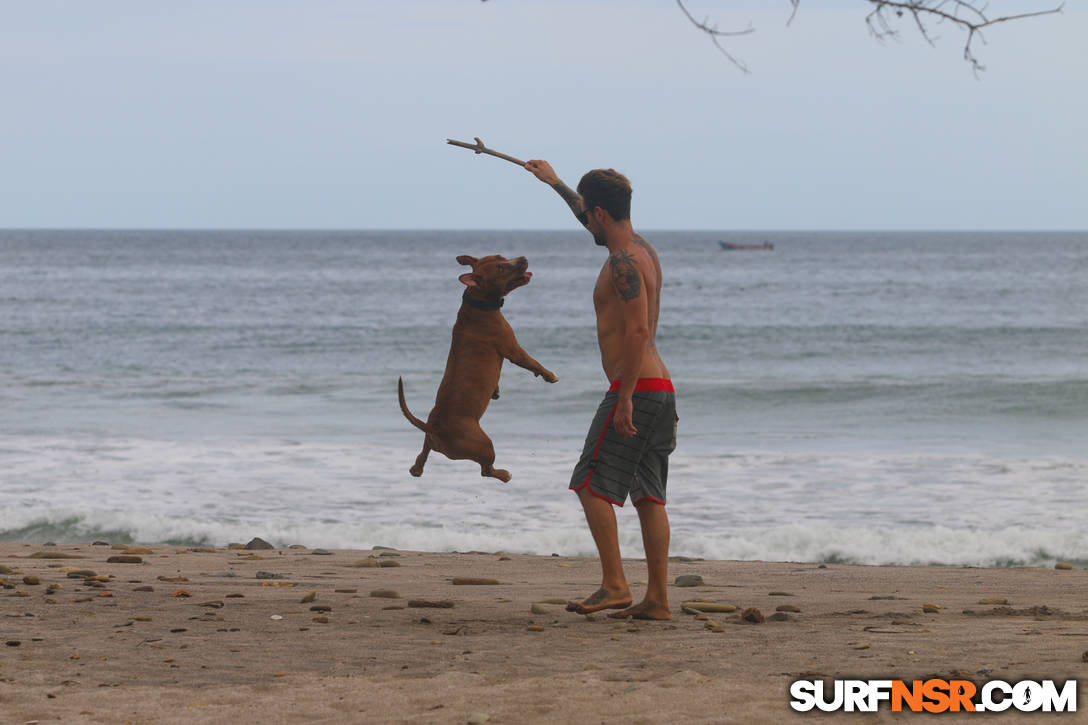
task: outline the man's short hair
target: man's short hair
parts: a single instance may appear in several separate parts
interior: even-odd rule
[[[599,206],[609,213],[615,222],[630,219],[630,209],[632,190],[629,180],[622,174],[612,169],[596,169],[587,172],[581,179],[576,190],[582,197],[587,210]]]

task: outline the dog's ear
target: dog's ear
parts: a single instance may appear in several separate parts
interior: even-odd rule
[[[480,279],[479,275],[472,273],[466,273],[459,276],[459,280],[468,287],[479,287]]]
[[[467,255],[461,255],[456,258],[456,260],[459,264],[473,266],[478,262],[477,258]]]

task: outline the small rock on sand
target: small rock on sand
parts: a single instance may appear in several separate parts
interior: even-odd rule
[[[801,611],[799,607],[792,605],[780,605],[776,607],[776,612],[781,612],[800,613]]]
[[[40,585],[40,580],[38,576],[27,575],[29,576],[24,576],[22,580],[24,584],[29,585]]]
[[[332,555],[332,552],[322,549],[316,549],[311,552],[311,555],[328,556]]]
[[[383,568],[400,567],[402,565],[398,562],[390,559],[381,560],[379,564],[380,567]]]
[[[760,624],[765,621],[764,617],[760,611],[757,608],[751,607],[744,610],[741,614],[742,621],[755,624]]]
[[[691,587],[700,586],[704,584],[703,578],[699,575],[680,575],[674,580],[674,585],[678,587]]]
[[[400,594],[397,591],[389,589],[377,589],[370,592],[370,597],[383,598],[402,598]]]
[[[1009,602],[1007,598],[991,597],[993,598],[984,598],[977,603],[984,605],[1009,606]]]
[[[143,560],[140,556],[130,555],[121,555],[117,556],[112,556],[107,559],[107,563],[142,564]]]
[[[778,611],[766,618],[769,621],[789,621],[789,615],[785,612]]]
[[[530,610],[532,614],[543,615],[548,614],[550,610],[546,607],[540,604],[533,603],[531,606]]]
[[[1055,566],[1055,570],[1071,570],[1074,568],[1071,564],[1064,562],[1058,562]]]
[[[243,547],[247,550],[264,550],[275,549],[272,545],[258,537],[255,537]]]
[[[468,577],[456,577],[452,579],[452,584],[457,585],[497,585],[501,583],[498,580],[486,578]]]
[[[306,594],[300,601],[300,603],[309,603],[313,602],[316,598],[316,591],[311,591]]]
[[[540,632],[545,631],[545,627],[538,625],[530,625],[526,627],[528,631]]]
[[[736,611],[737,607],[731,604],[699,601],[683,602],[683,607],[701,612],[726,613]]]

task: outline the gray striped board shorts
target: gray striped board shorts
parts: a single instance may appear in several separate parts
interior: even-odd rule
[[[675,394],[671,381],[666,379],[644,378],[639,380],[632,398],[634,424],[638,432],[633,438],[622,438],[611,424],[618,397],[619,381],[615,381],[599,407],[590,427],[581,456],[573,472],[569,488],[576,491],[588,486],[593,494],[621,507],[628,496],[635,505],[648,499],[664,505],[666,501],[666,487],[669,455],[676,447],[677,425]]]

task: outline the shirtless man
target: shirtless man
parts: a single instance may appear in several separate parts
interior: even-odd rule
[[[610,617],[664,620],[671,618],[667,597],[667,569],[670,528],[665,508],[668,457],[676,444],[676,417],[674,392],[669,373],[655,346],[663,273],[652,245],[634,232],[630,219],[631,186],[625,177],[612,169],[590,171],[582,177],[576,193],[564,184],[545,160],[530,160],[525,167],[539,179],[553,187],[600,246],[606,246],[610,254],[599,275],[593,293],[598,339],[604,371],[612,385],[598,409],[570,485],[579,497],[602,564],[602,587],[581,602],[569,602],[567,610],[584,614],[605,609],[620,609]],[[644,599],[634,606],[622,565],[614,505],[622,506],[629,495],[639,516],[648,569],[648,584]]]

